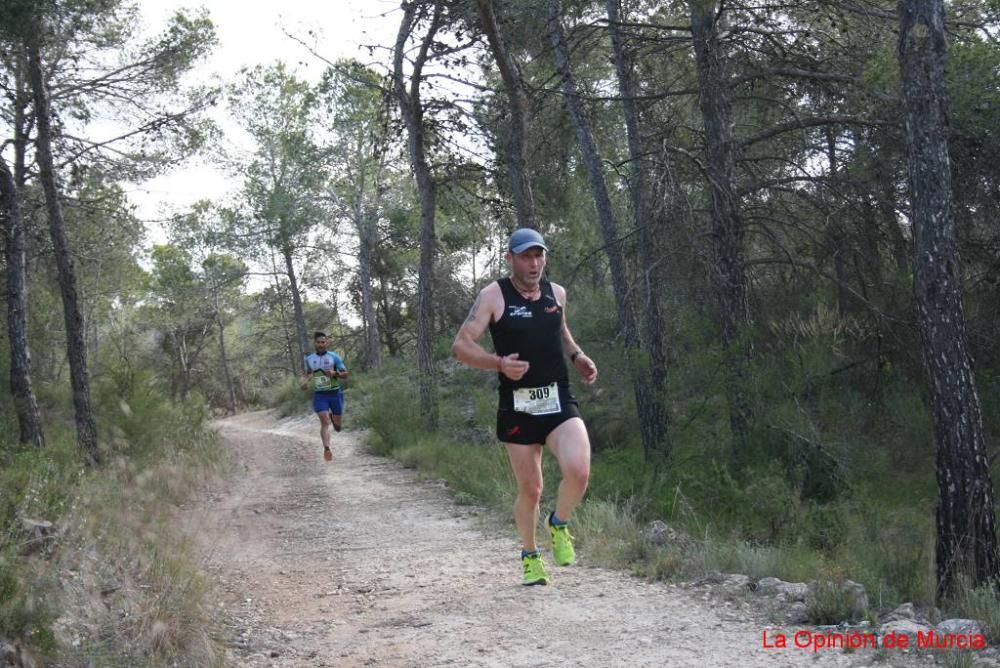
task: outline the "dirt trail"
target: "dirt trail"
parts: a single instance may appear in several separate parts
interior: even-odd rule
[[[751,620],[739,603],[711,603],[685,587],[641,581],[619,572],[587,567],[585,550],[577,566],[551,569],[555,583],[546,587],[521,587],[514,529],[489,529],[496,522],[474,508],[456,505],[440,485],[425,481],[393,462],[364,453],[357,432],[334,434],[335,461],[323,462],[314,417],[277,422],[266,412],[238,416],[218,423],[226,445],[237,457],[243,472],[207,494],[185,517],[208,569],[220,592],[219,614],[225,621],[234,666],[493,666],[596,666],[870,666],[878,658],[868,653],[766,649],[761,646],[763,622]],[[882,656],[878,665],[896,665],[895,657]]]

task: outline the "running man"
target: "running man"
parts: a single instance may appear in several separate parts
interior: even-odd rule
[[[570,565],[576,558],[567,522],[585,494],[590,474],[590,442],[575,399],[570,395],[567,358],[588,385],[598,378],[595,363],[576,345],[566,322],[566,289],[543,278],[548,248],[539,232],[524,227],[511,235],[506,256],[511,275],[486,286],[479,294],[451,349],[455,358],[466,366],[498,372],[500,384],[496,431],[498,439],[504,443],[519,488],[513,512],[522,542],[523,585],[547,584],[550,579],[535,540],[542,489],[542,446],[547,445],[557,460],[562,476],[555,508],[547,517],[554,561],[559,565]],[[479,340],[488,328],[497,354],[491,354],[480,346]]]
[[[320,419],[324,459],[329,462],[333,458],[330,443],[329,428],[332,422],[335,431],[340,432],[342,428],[342,418],[344,402],[343,391],[339,380],[349,375],[342,359],[337,354],[327,350],[328,342],[326,334],[322,332],[314,332],[315,352],[305,357],[306,372],[300,387],[304,390],[311,388],[313,392],[313,406]]]

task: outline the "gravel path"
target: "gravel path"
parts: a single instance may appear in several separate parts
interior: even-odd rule
[[[736,667],[937,665],[932,657],[907,657],[886,651],[846,653],[841,650],[770,649],[762,647],[762,632],[776,632],[753,616],[748,602],[723,602],[701,590],[663,583],[648,583],[612,570],[586,567],[585,550],[577,566],[550,569],[555,581],[548,587],[521,587],[515,532],[487,511],[455,504],[441,484],[419,480],[413,471],[362,451],[359,432],[333,433],[335,461],[323,462],[314,416],[276,422],[266,411],[239,416],[218,422],[226,446],[238,460],[241,472],[205,494],[184,519],[219,593],[218,610],[226,625],[231,663],[240,666],[413,666],[545,667],[550,666],[731,666]]]

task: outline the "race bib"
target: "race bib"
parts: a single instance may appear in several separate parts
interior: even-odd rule
[[[321,370],[314,373],[312,380],[312,389],[315,391],[330,391],[339,389],[339,381],[335,378],[328,378]]]
[[[558,388],[556,382],[549,385],[535,388],[522,388],[513,390],[514,410],[534,415],[547,415],[561,412]]]

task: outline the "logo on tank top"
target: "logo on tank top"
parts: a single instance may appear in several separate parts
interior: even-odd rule
[[[528,307],[521,305],[513,306],[509,306],[509,317],[532,318],[533,314]]]

